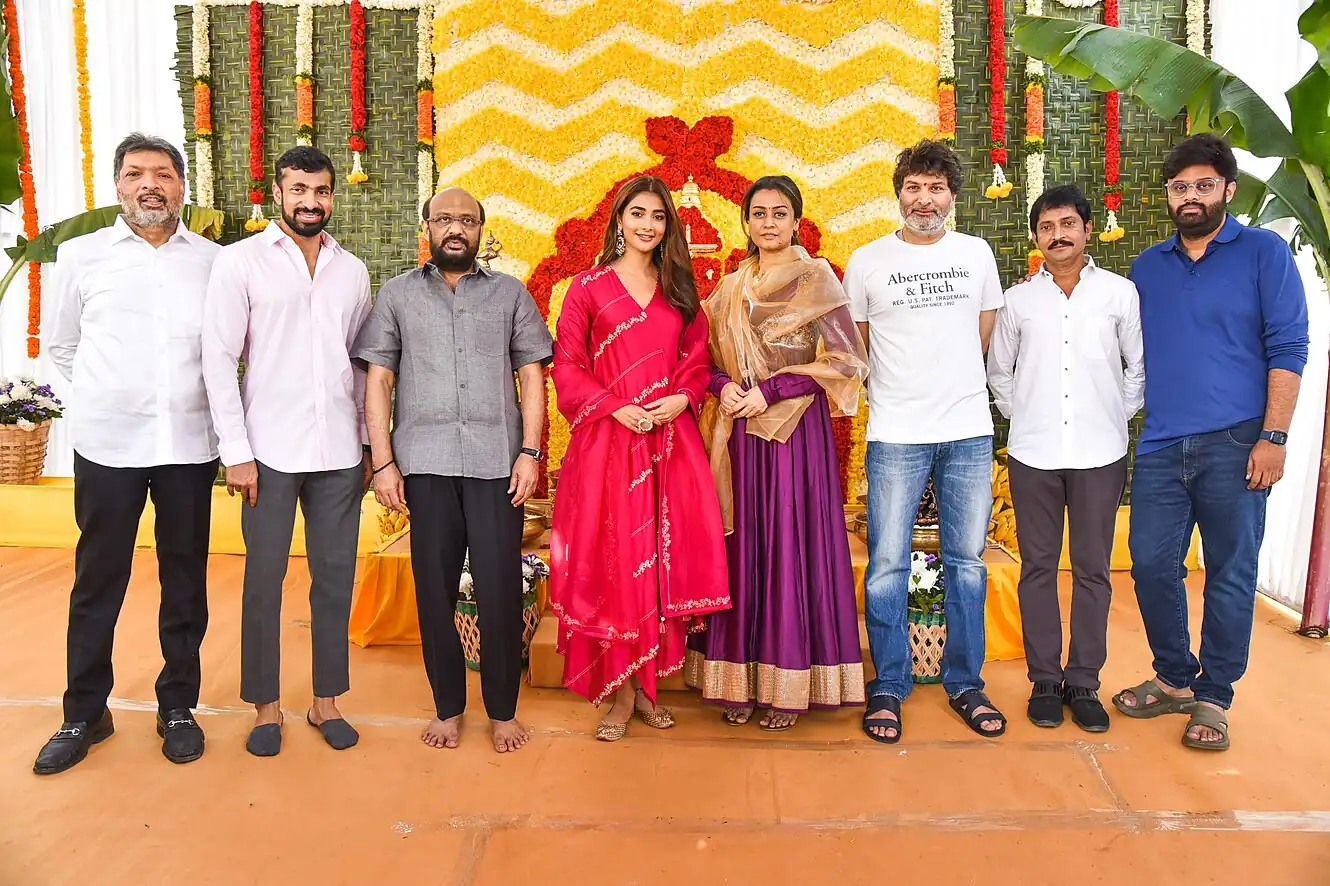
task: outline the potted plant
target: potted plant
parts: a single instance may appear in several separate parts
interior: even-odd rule
[[[0,484],[33,485],[42,475],[51,421],[62,414],[62,403],[54,395],[49,385],[38,385],[32,378],[22,376],[14,380],[0,377]]]
[[[944,582],[941,557],[937,554],[914,550],[911,557],[911,569],[907,602],[907,610],[914,679],[916,683],[936,683],[941,681],[941,661],[946,638],[944,596]]]
[[[467,667],[476,671],[480,671],[480,633],[477,608],[468,556],[464,564],[459,591],[459,599],[455,612],[455,622],[462,644]],[[540,581],[548,578],[549,572],[547,564],[534,554],[522,555],[523,607],[523,630],[521,660],[524,666],[528,663],[531,643],[541,618],[537,589]]]

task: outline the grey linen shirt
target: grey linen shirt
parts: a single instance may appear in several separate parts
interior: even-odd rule
[[[522,426],[515,379],[516,369],[533,363],[548,364],[553,356],[552,337],[531,295],[518,279],[480,267],[460,280],[454,292],[430,262],[383,283],[352,349],[352,361],[361,366],[376,365],[397,373],[392,454],[402,474],[426,474],[487,479],[508,478],[522,445]]]

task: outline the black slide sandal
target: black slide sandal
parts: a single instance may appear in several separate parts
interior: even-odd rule
[[[899,742],[903,734],[900,711],[901,701],[893,696],[885,695],[878,695],[869,699],[867,710],[862,720],[862,729],[869,738],[879,743],[892,744]],[[874,734],[872,728],[895,728],[896,735],[890,737]],[[896,719],[892,720],[883,718],[870,719],[870,715],[881,711],[887,711],[895,715]]]
[[[949,700],[949,704],[962,718],[973,731],[987,738],[994,738],[1002,735],[1006,732],[1007,721],[983,692],[976,689],[970,689]],[[987,731],[982,728],[984,724],[993,721],[1001,721],[1001,728],[993,731]],[[996,712],[975,714],[971,713],[980,707],[990,707]]]

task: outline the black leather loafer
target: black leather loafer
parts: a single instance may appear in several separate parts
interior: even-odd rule
[[[100,719],[94,723],[83,721],[65,722],[40,751],[34,764],[33,771],[39,775],[48,775],[63,772],[75,766],[85,758],[91,746],[109,738],[115,731],[110,709],[105,709]]]
[[[167,759],[174,763],[187,763],[198,759],[204,754],[205,740],[204,732],[195,720],[190,710],[185,708],[159,712],[157,719],[157,733],[163,740],[162,752]]]

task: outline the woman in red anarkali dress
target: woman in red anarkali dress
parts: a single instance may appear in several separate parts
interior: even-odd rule
[[[686,241],[665,183],[642,176],[627,183],[616,197],[598,266],[573,278],[557,321],[553,377],[559,409],[570,424],[571,438],[561,466],[552,524],[550,605],[559,620],[558,649],[565,656],[564,685],[598,705],[613,695],[615,705],[596,729],[596,738],[613,742],[623,737],[634,712],[654,728],[669,728],[674,722],[667,711],[656,708],[657,680],[683,668],[688,634],[705,628],[704,615],[729,607],[728,574],[719,504],[697,421],[711,379],[706,315],[700,309]]]

